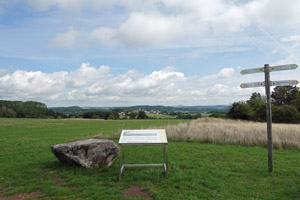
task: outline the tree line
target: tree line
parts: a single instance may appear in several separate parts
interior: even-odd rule
[[[51,109],[47,108],[46,104],[40,102],[30,101],[25,102],[21,101],[14,101],[0,100],[0,118],[75,118],[98,119],[103,119],[107,120],[109,119],[113,120],[120,119],[147,119],[151,118],[146,114],[146,112],[141,110],[136,112],[131,110],[116,109],[109,111],[100,111],[70,114],[67,115],[59,112],[56,112]],[[178,112],[172,112],[171,115],[177,115],[177,119],[195,119],[201,117],[200,113],[194,115]],[[120,114],[121,113],[124,115],[120,116]]]
[[[105,111],[89,112],[77,114],[64,115],[63,113],[55,112],[52,110],[47,108],[46,104],[40,102],[30,101],[25,102],[21,101],[14,101],[0,100],[0,118],[75,118],[98,119],[110,119],[114,120],[116,119],[120,119],[119,110]],[[148,118],[147,114],[143,111],[136,112],[130,111],[125,111],[126,115],[122,119],[146,119]]]
[[[298,87],[294,86],[277,86],[271,94],[272,112],[272,121],[276,123],[300,123],[300,92]],[[249,120],[262,122],[266,122],[266,97],[256,92],[251,95],[250,99],[246,101],[234,102],[229,109],[226,115],[227,118],[236,119]]]
[[[47,107],[44,103],[32,101],[23,102],[21,101],[12,101],[0,100],[0,117],[17,118],[57,118],[66,117],[65,115],[57,112],[55,112],[47,108]]]
[[[88,112],[83,114],[82,117],[88,119],[105,119],[105,120],[109,119],[114,120],[119,119],[147,119],[149,118],[145,111],[141,111],[135,112],[128,110],[122,111],[118,109],[110,111],[108,111]],[[122,118],[121,118],[119,113],[122,112],[123,112],[124,116],[123,114]]]

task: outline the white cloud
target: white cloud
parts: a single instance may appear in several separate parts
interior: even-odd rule
[[[0,89],[1,99],[26,100],[35,100],[44,102],[51,106],[55,105],[59,106],[68,105],[97,106],[110,106],[123,105],[146,104],[153,104],[176,105],[180,104],[193,105],[218,104],[226,104],[240,98],[233,97],[237,94],[237,83],[219,83],[217,78],[225,79],[229,79],[233,76],[234,68],[224,68],[219,73],[204,77],[187,77],[184,73],[176,71],[174,67],[169,67],[146,74],[141,73],[136,70],[129,70],[128,72],[115,76],[110,73],[108,66],[102,66],[98,67],[90,66],[89,63],[83,63],[77,70],[69,72],[62,71],[51,73],[36,72],[19,70],[12,73],[5,73],[0,76]],[[198,85],[197,82],[207,78],[210,77],[210,85]]]
[[[71,71],[68,78],[66,81],[66,86],[72,88],[76,88],[84,86],[92,83],[96,81],[102,80],[104,81],[105,79],[109,77],[109,68],[110,67],[101,65],[98,69],[94,67],[89,65],[89,63],[82,63],[79,69],[76,70],[72,72]]]
[[[82,9],[86,7],[93,8],[98,8],[105,5],[111,5],[109,4],[116,2],[113,0],[108,1],[110,2],[103,0],[41,0],[26,0],[28,3],[30,5],[36,9],[40,11],[45,11],[53,7],[55,7],[62,10],[77,11],[81,11]]]
[[[0,76],[2,76],[6,74],[7,72],[8,74],[8,70],[4,68],[0,68]]]
[[[170,41],[179,40],[183,41],[190,37],[197,41],[196,38],[206,33],[219,34],[224,34],[228,33],[241,32],[251,25],[256,25],[260,27],[267,26],[279,27],[300,22],[298,15],[300,11],[300,3],[295,1],[288,3],[278,0],[274,1],[268,0],[252,1],[239,5],[219,0],[204,1],[204,0],[191,1],[175,0],[161,0],[161,2],[167,9],[171,10],[171,14],[167,14],[157,9],[146,12],[132,12],[127,20],[122,23],[118,28],[111,28],[102,26],[92,31],[92,38],[97,39],[101,43],[107,45],[112,45],[121,44],[130,47],[138,47],[158,45]],[[284,11],[289,9],[289,13]]]
[[[15,100],[34,100],[43,102],[50,106],[68,106],[72,105],[89,106],[124,106],[142,104],[146,104],[155,105],[159,104],[166,105],[205,105],[228,104],[235,102],[233,101],[248,100],[252,92],[259,92],[264,94],[264,88],[258,88],[242,89],[238,86],[242,83],[263,81],[263,74],[243,76],[238,73],[232,68],[223,68],[217,73],[202,77],[188,76],[172,67],[168,67],[146,74],[141,73],[136,70],[130,70],[127,72],[116,76],[110,73],[110,67],[106,66],[95,67],[83,62],[79,68],[71,72],[61,71],[50,73],[28,71],[20,70],[10,73],[4,70],[0,75],[0,99]],[[299,72],[295,71],[288,73],[287,71],[283,73],[276,73],[272,74],[272,80],[286,80],[288,76],[291,79],[297,79]]]
[[[83,13],[84,9],[93,10],[100,12],[109,10],[113,12],[107,15],[107,23],[103,23],[103,20],[99,20],[99,25],[95,29],[95,23],[89,27],[82,25],[81,29],[86,32],[80,35],[75,30],[69,29],[67,32],[59,34],[52,40],[51,46],[61,48],[71,47],[77,42],[82,40],[76,40],[77,37],[81,37],[84,41],[88,41],[86,45],[93,45],[96,43],[108,46],[116,46],[120,45],[132,48],[157,46],[174,45],[174,43],[180,46],[192,43],[192,44],[199,43],[202,37],[208,40],[221,34],[223,38],[235,33],[243,33],[248,36],[249,28],[269,29],[282,29],[299,23],[300,1],[289,0],[285,1],[279,0],[263,0],[241,1],[205,0],[150,0],[146,1],[140,0],[134,0],[130,1],[124,0],[112,0],[108,1],[102,0],[27,0],[28,4],[42,11],[55,7],[60,11],[71,10],[80,11],[79,14]],[[109,22],[116,8],[127,13],[120,18],[111,25]],[[243,44],[249,42],[244,39]],[[95,20],[97,23],[97,16]]]
[[[290,55],[285,58],[281,60],[279,60],[272,64],[274,65],[278,65],[293,64],[300,64],[300,61],[298,56],[294,54],[292,54]]]
[[[293,36],[284,37],[280,39],[282,42],[287,42],[296,41],[300,41],[300,35],[291,35]]]
[[[127,9],[134,10],[146,10],[151,8],[155,8],[154,4],[161,1],[157,0],[146,0],[148,1],[140,0],[129,0],[131,1],[125,0],[78,0],[30,0],[26,0],[29,5],[36,9],[40,11],[45,11],[53,7],[61,10],[66,11],[80,12],[85,8],[97,10],[99,11],[105,7],[113,7],[111,6],[126,7]]]
[[[112,46],[120,44],[131,47],[153,46],[158,44],[175,38],[181,27],[180,20],[175,17],[169,17],[155,13],[155,14],[132,13],[127,21],[122,24],[118,29],[113,29],[106,27],[100,27],[92,31],[90,35],[92,39],[106,45]]]
[[[81,32],[78,30],[74,28],[69,28],[67,32],[58,34],[52,39],[50,43],[50,47],[55,48],[68,48],[73,47],[76,43],[76,39],[80,36]]]
[[[300,10],[300,3],[299,1],[289,0],[281,1],[283,0],[256,0],[248,3],[245,7],[250,16],[254,19],[259,23],[265,26],[285,26],[289,25],[298,24],[300,21],[298,14]]]
[[[39,71],[34,72],[30,71],[29,72],[21,70],[18,70],[13,73],[4,75],[0,77],[0,83],[1,87],[0,91],[2,98],[15,98],[26,99],[31,98],[38,97],[42,98],[56,94],[62,92],[64,89],[64,81],[68,73],[66,72],[57,72],[50,74],[43,73]]]
[[[219,79],[227,79],[232,78],[233,75],[235,71],[234,68],[224,68],[217,74],[215,74],[202,77],[200,80],[205,81],[207,81]]]
[[[211,30],[216,33],[237,32],[242,31],[244,26],[249,24],[246,19],[243,10],[234,6],[231,7],[218,0],[208,1],[162,1],[165,7],[169,9],[179,10],[178,13],[170,14],[166,14],[157,10],[158,9],[146,12],[132,12],[126,20],[117,28],[111,28],[102,26],[90,32],[91,38],[103,44],[112,46],[117,44],[121,44],[130,47],[136,47],[153,46],[165,44],[167,42],[177,40],[175,39],[185,40],[189,37],[196,37],[204,33],[210,32]]]

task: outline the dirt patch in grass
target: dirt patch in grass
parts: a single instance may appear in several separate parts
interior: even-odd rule
[[[40,192],[33,192],[31,193],[20,193],[6,196],[4,195],[0,195],[0,199],[3,200],[23,200],[27,198],[38,198],[38,197],[40,194]]]
[[[126,189],[123,190],[123,194],[125,198],[127,198],[140,197],[146,199],[152,200],[155,199],[151,197],[149,191],[143,189],[138,185],[132,185],[130,188]]]

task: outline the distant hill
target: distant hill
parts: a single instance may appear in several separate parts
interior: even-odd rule
[[[227,112],[227,111],[229,107],[228,105],[222,105],[204,106],[175,106],[177,107],[169,106],[163,106],[159,105],[155,106],[145,105],[136,105],[138,106],[122,107],[115,107],[111,109],[116,109],[125,110],[123,109],[132,110],[149,110],[147,111],[153,110],[162,111],[173,112],[193,112],[197,113],[202,112],[202,113],[213,112],[218,112],[223,113]]]
[[[48,109],[54,110],[52,111],[62,113],[67,115],[74,114],[81,114],[89,112],[107,111],[111,111],[110,110],[109,108],[99,107],[82,107],[76,106],[73,106],[69,107],[51,107]]]
[[[228,105],[224,105],[202,106],[178,106],[174,107],[170,106],[164,106],[158,105],[154,106],[146,105],[136,105],[138,106],[122,107],[81,107],[77,106],[67,107],[50,107],[49,109],[54,110],[52,111],[62,113],[67,115],[70,114],[81,114],[89,112],[107,111],[116,110],[144,110],[148,111],[153,110],[158,111],[177,112],[181,112],[202,113],[207,113],[211,112],[224,113],[228,111],[229,106]]]

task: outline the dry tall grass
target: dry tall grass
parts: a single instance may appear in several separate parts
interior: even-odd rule
[[[162,127],[166,129],[167,135],[169,140],[182,141],[196,141],[208,143],[224,144],[228,144],[250,146],[260,146],[267,147],[267,132],[266,123],[263,123],[224,119],[204,118],[200,118],[202,119],[195,120],[188,123],[183,123],[176,125],[169,125]],[[273,136],[273,147],[281,149],[300,149],[300,125],[282,124],[272,124]]]

